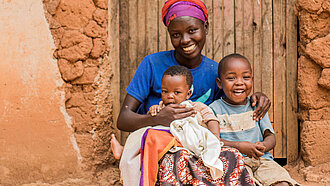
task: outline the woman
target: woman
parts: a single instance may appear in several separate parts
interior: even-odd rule
[[[203,2],[199,0],[168,0],[164,5],[162,13],[164,23],[167,27],[169,32],[172,44],[175,50],[160,52],[146,56],[139,66],[132,80],[127,89],[127,93],[120,112],[118,120],[118,129],[129,132],[137,130],[147,126],[153,126],[158,125],[169,126],[173,120],[180,119],[190,116],[196,112],[191,108],[186,108],[185,106],[172,104],[167,106],[163,109],[154,117],[146,114],[150,106],[158,104],[161,99],[161,79],[164,72],[168,67],[175,65],[182,65],[190,69],[193,75],[193,94],[190,99],[193,101],[199,101],[208,105],[214,100],[219,98],[222,94],[216,84],[218,63],[202,55],[201,52],[204,46],[208,32],[208,14],[205,6]],[[248,182],[252,179],[247,175],[240,153],[234,149],[228,148],[223,148],[220,157],[226,166],[225,174],[221,180],[210,180],[209,173],[198,158],[186,151],[182,150],[175,153],[176,154],[167,153],[160,163],[159,178],[159,183],[197,184],[204,183],[223,184],[227,182],[236,183],[245,183],[244,180]],[[270,107],[270,101],[263,93],[256,93],[251,96],[253,105],[259,104],[254,114],[254,118],[258,120],[263,117]],[[176,166],[179,161],[182,166],[179,168]],[[184,171],[190,174],[183,176]]]

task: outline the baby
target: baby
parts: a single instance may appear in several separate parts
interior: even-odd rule
[[[253,114],[254,108],[251,107],[250,99],[248,97],[251,91],[253,83],[253,79],[251,66],[247,58],[239,54],[232,54],[225,57],[220,61],[217,81],[218,87],[224,91],[225,97],[215,101],[210,105],[220,122],[220,136],[225,145],[237,148],[245,157],[244,161],[250,174],[254,176],[258,185],[297,185],[296,181],[292,179],[286,170],[275,162],[269,151],[275,147],[275,134],[267,113],[260,121],[253,121]]]
[[[180,142],[184,148],[186,148],[202,158],[205,165],[211,168],[211,174],[216,178],[222,177],[222,163],[218,158],[222,145],[219,140],[220,133],[219,128],[219,123],[212,110],[204,104],[200,102],[187,101],[193,93],[191,88],[193,81],[192,75],[189,69],[183,66],[176,65],[168,68],[163,75],[161,89],[161,93],[162,101],[157,105],[151,106],[148,112],[151,116],[155,116],[166,106],[173,104],[184,104],[187,106],[192,106],[196,112],[196,116],[173,121],[170,126],[170,131]],[[114,135],[112,135],[111,143],[111,147],[116,159],[120,159],[123,148],[116,139]],[[203,127],[202,126],[208,127],[207,129]]]

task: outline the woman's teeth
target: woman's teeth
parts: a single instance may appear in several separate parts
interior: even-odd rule
[[[191,45],[191,46],[183,48],[184,51],[187,52],[188,52],[194,49],[195,47],[195,45]]]

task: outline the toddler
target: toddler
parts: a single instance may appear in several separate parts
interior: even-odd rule
[[[275,147],[275,134],[267,113],[260,121],[253,121],[253,114],[254,108],[251,107],[249,96],[253,83],[253,79],[251,66],[247,58],[239,54],[230,54],[222,59],[219,64],[217,83],[218,87],[224,91],[225,97],[215,101],[210,105],[220,122],[220,137],[226,146],[236,147],[244,156],[244,161],[249,172],[256,179],[255,182],[260,185],[299,185],[296,181],[292,179],[286,170],[275,162],[269,151]]]

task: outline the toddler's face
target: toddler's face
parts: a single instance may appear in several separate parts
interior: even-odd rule
[[[222,73],[220,74],[221,80],[218,77],[217,82],[217,83],[220,89],[224,89],[223,90],[226,96],[224,100],[231,104],[238,105],[245,105],[247,101],[246,99],[249,94],[250,94],[253,83],[253,79],[252,72],[250,65],[245,59],[239,58],[232,58],[227,61],[222,67]]]
[[[179,104],[184,101],[190,98],[192,92],[189,88],[186,81],[186,77],[181,75],[175,75],[173,76],[169,75],[165,75],[162,80],[161,90],[161,94],[162,100],[165,105],[172,104]]]

